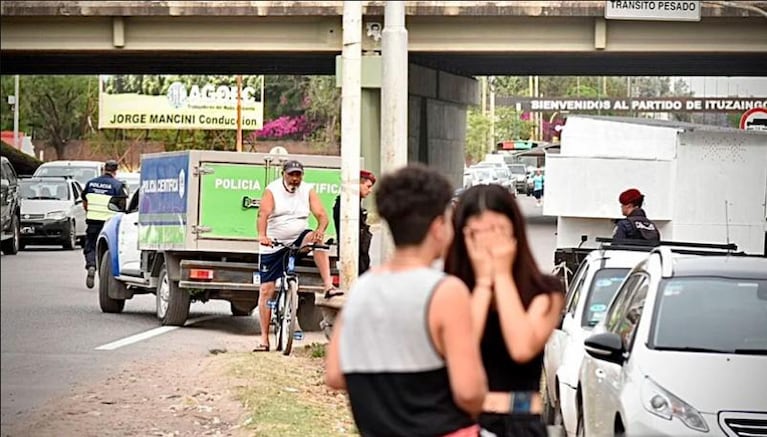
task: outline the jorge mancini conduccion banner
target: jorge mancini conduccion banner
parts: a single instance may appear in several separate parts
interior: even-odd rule
[[[99,128],[128,129],[182,129],[237,130],[237,105],[238,89],[236,76],[174,75],[104,75],[100,77],[99,100]],[[241,101],[241,125],[244,130],[262,129],[263,123],[263,76],[242,76]]]

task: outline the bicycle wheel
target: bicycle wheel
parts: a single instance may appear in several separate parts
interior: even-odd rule
[[[298,299],[298,284],[296,279],[290,279],[281,298],[284,302],[284,310],[281,324],[280,349],[284,355],[289,355],[291,352],[296,327]]]
[[[272,311],[272,315],[271,324],[273,325],[274,331],[273,331],[275,339],[274,343],[277,351],[282,351],[282,328],[283,324],[282,321],[285,311],[285,301],[284,297],[287,293],[283,285],[280,285],[280,287],[276,289],[274,297],[276,304]]]

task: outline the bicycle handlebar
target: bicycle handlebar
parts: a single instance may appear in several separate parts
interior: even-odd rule
[[[297,246],[292,243],[286,244],[277,240],[271,240],[272,245],[271,243],[270,247],[284,247],[290,250],[295,251],[299,251],[305,249],[320,249],[329,250],[331,246],[327,245],[318,243],[313,243],[302,246]]]

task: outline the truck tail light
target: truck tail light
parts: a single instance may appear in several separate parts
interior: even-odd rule
[[[201,280],[212,280],[214,277],[214,271],[209,269],[190,269],[190,279]]]

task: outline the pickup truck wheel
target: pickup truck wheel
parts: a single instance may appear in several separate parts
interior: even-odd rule
[[[250,307],[249,305],[237,304],[233,302],[230,302],[230,309],[233,316],[249,316],[251,312],[255,307]]]
[[[113,277],[111,259],[109,249],[102,256],[99,271],[99,304],[103,313],[120,313],[124,310],[125,299],[114,299],[109,296],[110,289],[117,289],[126,287]]]
[[[187,291],[180,288],[178,282],[170,279],[167,271],[167,267],[164,264],[159,274],[157,290],[156,291],[157,315],[162,325],[179,326],[183,326],[188,317],[191,300],[191,296]]]
[[[75,222],[71,221],[69,224],[69,229],[67,234],[62,244],[63,248],[67,250],[74,250],[77,244],[76,229]]]
[[[12,226],[13,237],[3,242],[0,248],[4,254],[9,255],[14,255],[18,253],[20,246],[20,225],[18,217],[14,214],[12,217],[11,228]]]
[[[297,317],[299,325],[304,332],[320,330],[323,318],[323,314],[320,307],[315,305],[315,295],[312,293],[303,293],[299,295],[299,303],[297,311]]]

